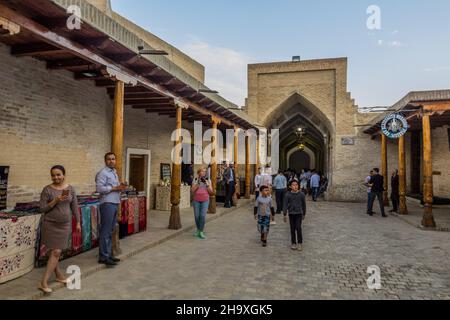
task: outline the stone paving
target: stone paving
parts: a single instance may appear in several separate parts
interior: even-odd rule
[[[124,261],[117,268],[102,271],[86,279],[82,284],[82,291],[59,290],[48,299],[187,299],[192,300],[215,299],[361,299],[450,299],[450,237],[449,233],[422,231],[393,216],[383,220],[379,215],[371,217],[364,214],[365,204],[355,204],[319,202],[308,203],[309,211],[304,226],[305,241],[304,252],[297,252],[290,250],[288,225],[283,223],[281,217],[277,216],[278,224],[272,227],[268,247],[264,248],[260,245],[251,206],[241,208],[230,214],[210,222],[207,227],[208,241],[196,240],[189,232]],[[369,290],[367,286],[367,268],[373,265],[381,267],[382,290]]]

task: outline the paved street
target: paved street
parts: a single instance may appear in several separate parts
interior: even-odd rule
[[[278,225],[272,227],[267,248],[261,247],[250,207],[242,208],[231,214],[211,222],[207,227],[208,241],[195,240],[191,233],[187,233],[122,262],[118,268],[98,272],[84,280],[80,291],[69,291],[65,289],[56,292],[50,299],[431,299],[450,299],[450,235],[446,233],[422,231],[394,217],[383,219],[379,216],[371,217],[364,214],[365,204],[331,203],[308,203],[309,211],[304,227],[305,239],[305,249],[303,253],[291,251],[288,226],[278,217]],[[381,268],[382,289],[377,292],[367,289],[367,268],[375,264]]]

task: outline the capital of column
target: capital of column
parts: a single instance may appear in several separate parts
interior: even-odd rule
[[[222,122],[221,121],[218,117],[211,115],[211,120],[213,123],[214,124],[218,125]]]
[[[186,110],[189,109],[189,105],[186,103],[185,103],[178,99],[177,98],[174,102],[176,107],[179,108]]]

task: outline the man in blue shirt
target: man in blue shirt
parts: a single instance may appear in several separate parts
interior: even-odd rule
[[[282,170],[280,170],[278,174],[275,178],[273,184],[275,191],[277,207],[276,214],[280,214],[283,212],[283,208],[284,198],[287,191],[287,180],[285,176],[284,175]]]
[[[128,188],[126,184],[120,183],[116,168],[116,155],[113,153],[107,153],[105,156],[105,162],[106,166],[96,175],[96,191],[101,195],[100,202],[100,224],[99,247],[99,263],[104,264],[109,267],[115,266],[120,260],[114,257],[112,253],[112,237],[117,221],[118,210],[121,199],[121,192]]]
[[[320,177],[316,170],[313,170],[310,182],[311,187],[312,191],[312,195],[314,203],[315,202],[317,202],[318,193],[320,186]]]

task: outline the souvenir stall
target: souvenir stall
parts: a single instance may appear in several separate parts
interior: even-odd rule
[[[22,276],[33,270],[35,258],[36,242],[41,216],[37,211],[31,210],[26,211],[0,211],[0,284],[4,283]]]

